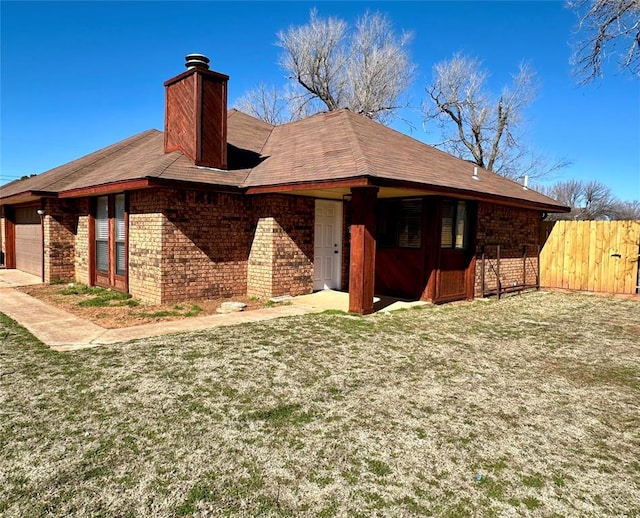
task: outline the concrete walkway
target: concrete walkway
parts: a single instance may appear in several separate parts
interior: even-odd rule
[[[327,290],[293,298],[285,298],[291,304],[243,312],[209,315],[115,329],[107,329],[14,289],[19,286],[41,284],[41,278],[15,270],[0,270],[0,311],[21,324],[46,345],[57,351],[68,351],[175,333],[190,332],[225,326],[319,312],[329,309],[348,311],[348,293]],[[391,310],[422,303],[411,303],[398,301],[394,299],[383,301],[376,299],[376,310]]]
[[[107,329],[48,304],[12,288],[0,288],[0,311],[21,324],[42,342],[57,351],[68,351],[175,333],[185,333],[219,327],[323,311],[323,309],[306,305],[289,305],[242,312],[212,315],[148,324],[116,329]]]
[[[211,315],[135,326],[117,329],[107,329],[18,291],[15,287],[42,283],[38,277],[15,270],[0,270],[0,311],[22,325],[47,346],[58,351],[69,351],[132,340],[169,334],[196,331],[218,327],[324,311],[325,309],[304,304],[285,305],[244,312]]]

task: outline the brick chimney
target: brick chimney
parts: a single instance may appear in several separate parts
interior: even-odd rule
[[[164,152],[180,150],[197,165],[223,169],[227,168],[227,88],[228,76],[209,70],[209,58],[199,54],[188,54],[186,58],[187,71],[165,82],[165,119]]]

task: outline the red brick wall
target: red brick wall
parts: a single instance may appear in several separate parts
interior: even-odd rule
[[[154,302],[165,302],[242,295],[246,294],[246,266],[249,244],[250,218],[246,206],[246,199],[238,195],[192,191],[155,190],[132,192],[129,199],[129,290],[133,296]]]
[[[166,192],[166,206],[162,232],[162,299],[172,301],[203,298],[226,297],[246,294],[247,263],[252,225],[248,202],[245,196],[209,192],[181,191],[176,193]]]
[[[475,296],[482,296],[482,255],[483,249],[485,254],[485,289],[495,290],[497,286],[496,266],[497,262],[497,249],[496,245],[500,245],[500,279],[503,287],[511,287],[524,284],[535,284],[539,267],[537,255],[537,247],[540,235],[541,215],[539,211],[502,206],[480,202],[478,203]],[[527,245],[526,277],[523,265],[523,245]]]
[[[198,191],[155,190],[132,192],[129,199],[129,290],[134,297],[155,302],[165,302],[204,298],[230,297],[247,295],[265,298],[287,294],[295,295],[312,291],[313,281],[313,199],[280,195],[248,196]]]

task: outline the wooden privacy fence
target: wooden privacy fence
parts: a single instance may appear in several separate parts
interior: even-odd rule
[[[640,276],[638,267],[640,255],[640,221],[558,221],[556,222],[543,222],[542,227],[540,262],[540,284],[544,287],[600,292],[631,294],[640,293]]]

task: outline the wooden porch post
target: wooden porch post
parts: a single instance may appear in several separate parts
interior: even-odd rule
[[[15,231],[15,212],[13,208],[5,206],[5,227],[4,231],[5,243],[5,267],[8,269],[16,269],[16,254]]]
[[[373,312],[373,306],[375,271],[376,225],[375,206],[378,191],[378,187],[351,187],[352,200],[349,292],[349,311],[361,314],[369,314]]]

